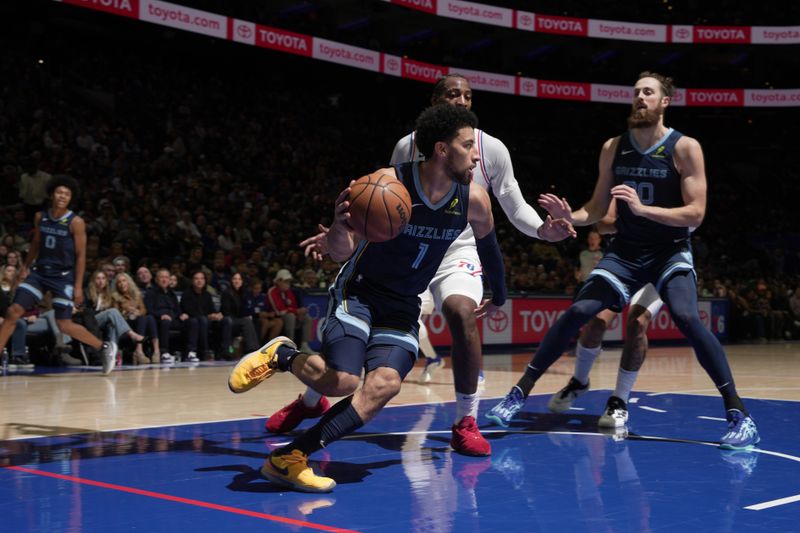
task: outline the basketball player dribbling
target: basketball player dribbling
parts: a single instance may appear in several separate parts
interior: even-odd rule
[[[289,338],[277,337],[258,351],[245,356],[231,372],[228,383],[232,392],[247,392],[277,371],[289,371],[317,393],[346,397],[326,411],[318,423],[285,446],[271,452],[260,471],[264,477],[277,484],[305,492],[328,492],[337,485],[333,479],[315,474],[307,464],[308,456],[361,427],[375,416],[399,391],[403,379],[413,367],[418,353],[419,294],[429,285],[450,245],[470,225],[494,297],[470,311],[480,317],[504,305],[506,291],[502,256],[496,239],[489,195],[472,180],[473,172],[479,160],[475,130],[478,121],[474,114],[461,106],[437,105],[424,110],[417,120],[418,143],[427,160],[420,162],[409,162],[379,171],[400,178],[411,196],[412,212],[406,229],[394,239],[379,243],[366,242],[348,225],[349,187],[337,197],[333,225],[321,238],[310,238],[316,253],[328,253],[336,261],[345,261],[331,289],[321,354],[300,353]]]
[[[447,321],[452,337],[452,363],[456,396],[456,414],[450,444],[457,453],[473,456],[483,456],[491,454],[491,446],[481,434],[476,422],[479,403],[478,383],[482,364],[482,349],[474,311],[481,303],[483,297],[482,266],[478,256],[473,232],[468,225],[466,231],[451,245],[430,285],[420,296],[422,300],[422,315],[430,315],[435,307],[441,309]],[[525,201],[513,172],[509,151],[501,141],[476,128],[475,135],[479,159],[472,178],[475,184],[488,191],[493,192],[503,210],[517,229],[529,236],[549,241],[559,241],[576,234],[571,225],[562,220],[553,221],[549,215],[544,222],[534,208]],[[327,399],[308,389],[302,397],[270,416],[266,424],[267,430],[276,433],[289,431],[304,419],[319,416],[328,406]],[[451,74],[440,79],[435,85],[431,100],[432,105],[450,105],[470,110],[472,106],[472,91],[468,80],[461,75]],[[415,131],[396,143],[390,164],[423,160],[424,156],[418,148]],[[419,321],[421,351],[428,358],[427,373],[442,362],[433,351],[424,322]]]

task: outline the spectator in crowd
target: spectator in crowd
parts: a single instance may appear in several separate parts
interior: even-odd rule
[[[113,286],[112,295],[115,306],[132,327],[135,332],[149,339],[152,346],[152,358],[148,359],[144,352],[142,343],[136,343],[133,361],[145,364],[149,362],[159,363],[161,358],[157,327],[155,317],[147,313],[142,293],[129,274],[125,272],[121,272],[115,277]]]
[[[115,257],[112,262],[115,269],[115,276],[121,273],[128,273],[130,268],[130,261],[128,257],[121,255]]]
[[[793,337],[797,339],[800,334],[800,285],[794,289],[789,300],[790,309],[792,314]]]
[[[25,220],[33,220],[35,213],[41,211],[49,197],[47,189],[48,184],[53,176],[41,169],[41,153],[37,151],[31,154],[29,158],[25,163],[25,172],[20,176],[19,187],[19,196],[25,208]]]
[[[266,295],[263,291],[263,284],[260,278],[253,278],[250,283],[245,302],[247,312],[252,318],[257,329],[259,343],[263,343],[270,339],[277,337],[283,330],[284,324],[283,319],[271,308],[267,302]]]
[[[120,340],[125,336],[136,343],[139,349],[135,353],[139,356],[134,359],[135,364],[146,364],[150,362],[141,351],[141,343],[145,340],[143,336],[132,330],[115,304],[108,278],[105,272],[97,270],[92,274],[88,289],[88,305],[95,313],[95,319],[101,330],[105,331],[108,339],[119,345]]]
[[[12,335],[10,345],[5,348],[10,351],[10,355],[3,354],[3,357],[8,357],[7,361],[9,365],[30,366],[30,361],[26,352],[26,335],[28,322],[24,316],[17,320],[17,325]],[[14,291],[16,287],[16,281],[17,271],[15,267],[10,265],[6,265],[2,267],[3,274],[0,283],[0,325],[4,323],[6,313],[13,299]]]
[[[276,273],[273,286],[267,291],[267,298],[272,309],[284,320],[284,335],[297,341],[301,351],[308,353],[312,352],[309,345],[311,334],[312,320],[305,307],[301,307],[297,296],[290,286],[294,276],[287,270],[283,268]],[[294,333],[299,329],[299,336]]]
[[[583,284],[597,264],[603,258],[603,252],[601,248],[602,240],[600,233],[596,229],[592,229],[588,232],[587,239],[587,248],[581,251],[579,255],[579,266],[576,272],[575,276],[578,283]]]
[[[230,287],[222,293],[221,302],[221,311],[224,318],[222,338],[222,352],[226,358],[232,358],[234,352],[231,340],[233,336],[242,335],[243,353],[249,353],[258,349],[259,345],[251,315],[246,310],[247,291],[245,290],[243,276],[237,272],[232,275]]]
[[[203,271],[195,271],[192,276],[191,287],[182,294],[180,303],[181,311],[180,319],[186,323],[187,341],[187,362],[200,362],[200,356],[205,360],[212,356],[209,352],[209,329],[211,324],[218,324],[223,340],[225,336],[226,325],[223,321],[223,314],[216,310],[211,293],[207,289],[206,276]]]
[[[178,318],[181,314],[178,298],[174,291],[170,288],[170,271],[162,267],[156,274],[156,283],[146,291],[144,299],[147,312],[155,317],[158,328],[158,340],[161,351],[160,363],[172,364],[177,359],[170,352],[171,347],[170,340],[170,332],[174,331],[183,334],[183,322]]]
[[[138,287],[141,291],[146,291],[154,286],[153,281],[153,276],[151,271],[146,265],[142,265],[137,269],[136,276],[136,283]]]

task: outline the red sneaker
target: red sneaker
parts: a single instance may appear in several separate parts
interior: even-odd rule
[[[302,420],[310,418],[317,418],[326,412],[330,407],[330,403],[326,397],[322,396],[320,400],[316,406],[312,408],[307,407],[303,402],[301,393],[298,399],[279,410],[270,416],[264,425],[267,432],[280,434],[285,433],[290,431],[299,425]]]
[[[491,446],[481,434],[473,416],[465,416],[460,422],[452,427],[452,436],[450,444],[454,451],[463,455],[474,456],[487,456],[491,454]]]

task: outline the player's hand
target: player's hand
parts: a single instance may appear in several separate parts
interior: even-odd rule
[[[500,308],[494,304],[491,299],[486,299],[482,301],[481,305],[474,310],[474,312],[476,319],[482,318],[493,314]]]
[[[576,237],[577,234],[571,222],[563,218],[554,220],[549,214],[543,224],[538,230],[538,234],[541,239],[551,242],[555,242],[560,241],[569,237]]]
[[[321,261],[324,255],[328,254],[327,239],[327,235],[331,228],[318,224],[319,233],[300,242],[299,246],[304,248],[305,257],[310,257],[315,261]]]
[[[348,199],[351,189],[350,187],[355,183],[355,180],[351,180],[350,185],[339,194],[335,202],[334,219],[334,224],[340,224],[345,227],[348,231],[352,232],[353,230],[349,223],[351,216],[349,212],[350,203]]]
[[[573,222],[572,215],[572,209],[566,199],[550,193],[544,193],[539,196],[538,203],[543,208],[555,219],[564,219],[571,223]]]
[[[621,184],[613,187],[610,192],[613,198],[619,201],[624,201],[628,206],[632,213],[637,216],[642,216],[644,211],[644,207],[635,189],[627,185]]]
[[[81,307],[83,303],[84,299],[83,290],[81,286],[75,286],[73,290],[73,300],[75,307]]]

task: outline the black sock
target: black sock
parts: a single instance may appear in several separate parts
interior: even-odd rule
[[[530,364],[526,366],[525,372],[516,385],[522,392],[524,397],[527,398],[535,383],[543,373],[543,372]]]
[[[349,434],[362,427],[364,423],[351,404],[353,396],[352,395],[340,401],[324,414],[318,423],[297,438],[288,445],[275,451],[275,455],[284,455],[290,453],[293,449],[298,449],[308,455],[323,448],[342,437]]]
[[[746,416],[750,416],[737,392],[733,383],[728,383],[718,388],[723,398],[726,411],[733,409],[736,409],[742,412]]]
[[[291,372],[292,364],[295,357],[301,353],[299,351],[287,345],[283,344],[277,348],[277,365],[279,370],[284,372],[287,371]]]

